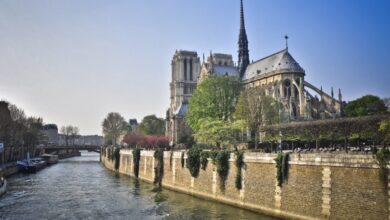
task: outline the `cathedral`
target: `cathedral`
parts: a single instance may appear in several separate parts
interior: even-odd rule
[[[181,139],[191,136],[191,130],[185,122],[185,117],[188,107],[188,101],[191,97],[196,85],[208,76],[222,76],[227,75],[239,78],[244,88],[253,87],[261,87],[265,89],[266,94],[272,97],[283,105],[286,121],[299,121],[342,117],[342,97],[340,89],[338,91],[338,97],[335,99],[332,87],[330,95],[324,92],[321,87],[320,89],[305,81],[305,71],[293,57],[288,50],[287,39],[286,35],[286,48],[263,58],[250,62],[249,57],[248,41],[245,28],[244,15],[243,0],[240,0],[240,27],[238,43],[238,57],[237,66],[234,62],[231,54],[211,53],[205,61],[204,55],[201,63],[197,52],[193,51],[180,50],[175,52],[171,63],[172,75],[172,80],[170,84],[170,106],[167,111],[166,122],[166,134],[169,138],[172,145],[181,142]]]

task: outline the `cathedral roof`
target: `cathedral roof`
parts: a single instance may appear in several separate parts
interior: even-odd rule
[[[239,74],[238,70],[237,68],[233,66],[229,66],[219,65],[213,64],[212,66],[213,70],[212,71],[213,75],[220,76],[226,75],[233,76],[238,76]]]
[[[184,117],[186,114],[188,110],[188,104],[186,104],[182,103],[179,107],[174,113],[175,116],[179,116]]]
[[[289,50],[285,49],[278,52],[256,61],[252,63],[248,66],[244,75],[243,80],[247,80],[252,78],[270,73],[296,72],[305,73],[304,69],[298,64],[288,51]]]

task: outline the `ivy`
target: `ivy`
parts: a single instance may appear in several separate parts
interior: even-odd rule
[[[163,176],[164,168],[164,163],[163,159],[164,155],[164,152],[162,148],[158,148],[154,153],[154,157],[156,165],[155,164],[154,170],[155,174],[154,179],[154,184],[158,184],[159,187],[161,187],[162,180]]]
[[[278,182],[278,186],[281,187],[285,180],[286,181],[288,177],[288,166],[289,154],[287,154],[279,153],[275,159],[277,171],[277,175],[276,176]]]
[[[198,177],[200,169],[200,154],[201,150],[200,150],[195,146],[194,146],[190,148],[187,154],[187,165],[190,172],[191,176],[195,178]]]
[[[112,157],[111,148],[107,148],[107,156],[108,160],[112,160]]]
[[[235,185],[238,190],[241,190],[242,188],[242,169],[245,165],[244,160],[244,152],[242,151],[236,151],[236,159],[235,164],[237,169],[236,176]]]
[[[376,152],[376,153],[374,156],[380,168],[380,173],[384,181],[385,186],[387,189],[388,185],[388,169],[386,169],[388,164],[390,160],[390,152],[387,148],[383,148]]]
[[[217,172],[219,176],[220,181],[220,185],[221,191],[224,191],[225,189],[226,181],[228,177],[229,169],[229,164],[230,154],[228,151],[224,150],[223,151],[219,151],[216,157]]]
[[[181,167],[184,168],[185,161],[184,156],[184,152],[181,152]]]
[[[115,170],[118,170],[120,165],[120,148],[115,148],[114,154],[113,155],[113,159],[111,160],[115,160],[115,165],[114,163]]]
[[[385,169],[390,160],[390,151],[388,149],[384,148],[383,148],[376,152],[375,157],[379,166],[381,169]]]
[[[207,151],[202,151],[200,154],[200,158],[201,168],[202,170],[206,170],[208,163],[209,152]]]
[[[135,177],[137,177],[138,179],[139,173],[139,166],[141,155],[141,150],[138,148],[134,148],[132,153],[133,157],[133,170]]]
[[[209,156],[211,159],[213,164],[216,165],[216,159],[219,151],[216,151],[214,150],[209,152]]]
[[[170,155],[170,160],[169,161],[170,167],[172,170],[173,156],[173,150],[171,150]]]

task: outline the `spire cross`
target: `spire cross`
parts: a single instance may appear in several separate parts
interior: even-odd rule
[[[285,38],[286,44],[286,49],[288,49],[288,38],[289,38],[287,34],[286,34],[284,38]]]

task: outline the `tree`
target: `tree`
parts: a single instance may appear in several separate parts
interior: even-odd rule
[[[79,131],[78,127],[70,125],[66,126],[62,126],[60,130],[60,131],[65,137],[66,146],[69,146],[69,144],[75,145],[75,140],[79,134]]]
[[[240,92],[241,88],[240,84],[237,78],[229,76],[211,76],[202,81],[198,86],[189,102],[189,109],[187,113],[186,120],[188,124],[196,134],[202,126],[202,119],[207,119],[208,122],[215,120],[215,124],[222,124],[219,122],[227,122],[232,120],[238,96]]]
[[[211,119],[206,118],[200,120],[200,126],[198,130],[195,135],[195,140],[199,143],[205,144],[213,146],[216,146],[220,148],[227,145],[231,144],[235,144],[237,141],[237,135],[240,130],[242,126],[241,121],[235,122],[229,122],[221,120]]]
[[[27,120],[27,130],[24,134],[24,142],[27,148],[27,151],[31,153],[31,155],[35,155],[36,151],[36,146],[40,143],[41,143],[44,137],[44,134],[42,133],[43,125],[43,120],[42,118],[32,117],[28,117]]]
[[[157,118],[156,115],[147,115],[149,116],[145,116],[139,126],[141,132],[146,135],[163,135],[165,132],[165,120],[161,118]]]
[[[236,108],[235,119],[244,121],[244,129],[249,128],[251,140],[253,140],[255,145],[255,149],[257,149],[258,145],[260,129],[266,125],[270,125],[276,123],[274,122],[279,122],[279,110],[283,108],[279,103],[270,96],[266,96],[264,90],[260,87],[256,87],[252,88],[248,88],[240,94]]]
[[[24,111],[13,104],[10,104],[9,107],[10,114],[12,121],[12,122],[9,128],[10,140],[9,144],[10,150],[10,152],[13,152],[10,159],[11,161],[15,159],[21,159],[23,158],[25,154],[23,144],[24,146],[24,135],[27,131],[27,119]]]
[[[116,147],[118,138],[125,132],[127,128],[127,124],[123,117],[118,113],[114,112],[110,112],[112,113],[108,113],[107,117],[103,120],[102,125],[103,129],[103,133],[106,140],[112,140],[112,142]]]
[[[368,115],[383,114],[387,112],[387,108],[385,105],[384,101],[379,98],[379,97],[371,95],[367,95],[352,101],[347,104],[345,108],[345,113],[347,117],[366,116]]]
[[[381,121],[379,126],[379,130],[383,135],[383,140],[384,146],[387,146],[390,142],[390,118],[386,118],[388,119],[385,119]]]

